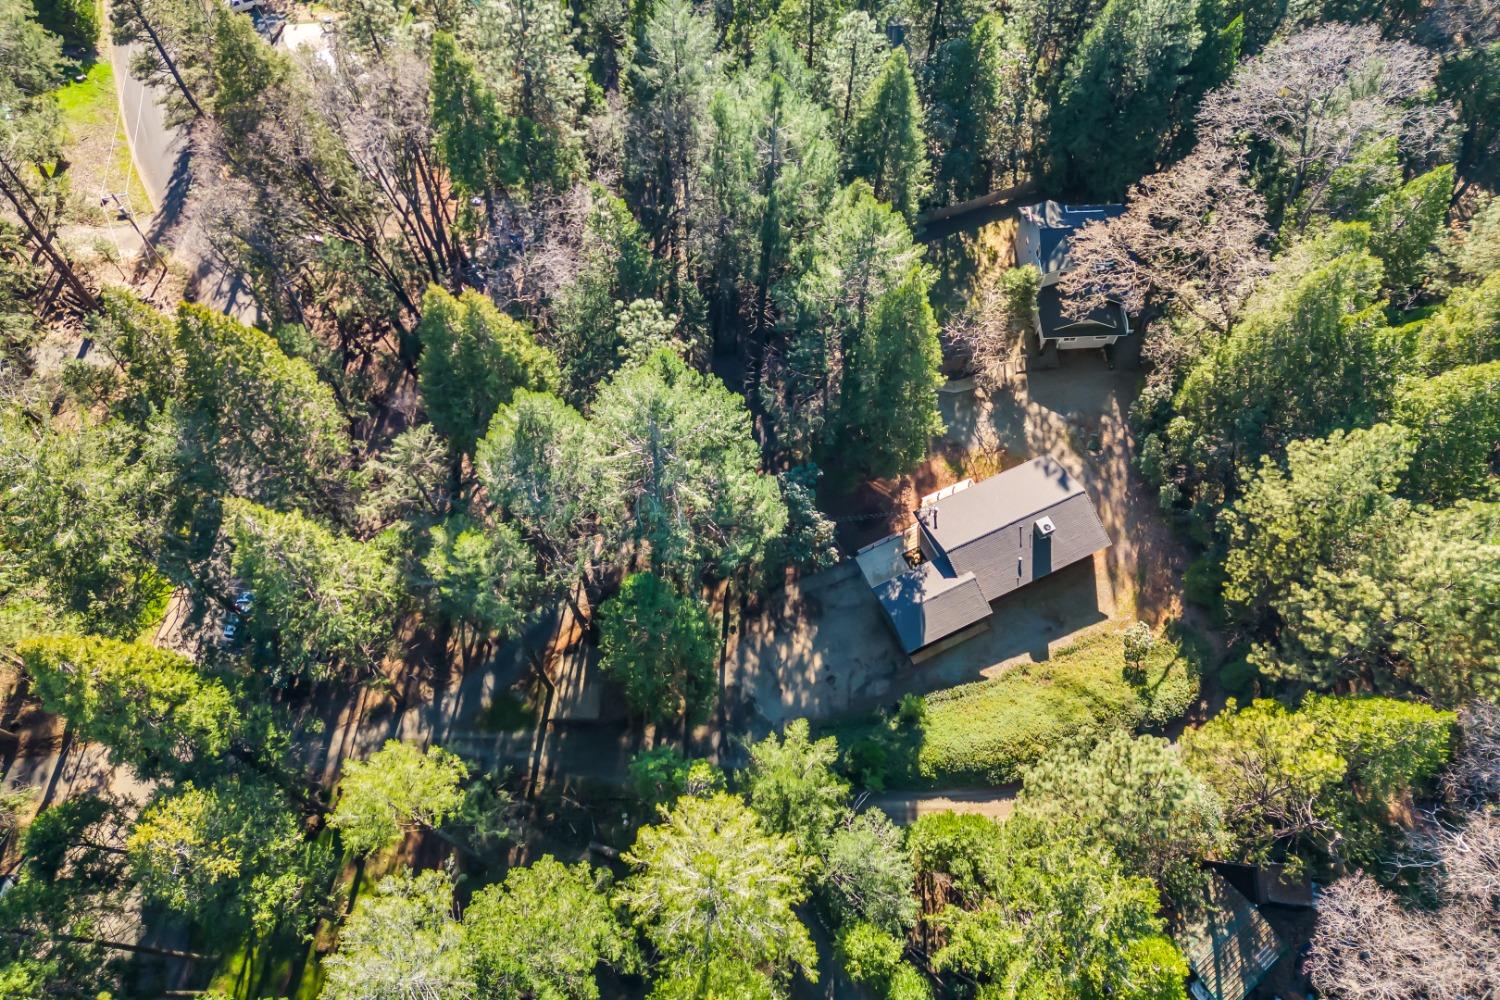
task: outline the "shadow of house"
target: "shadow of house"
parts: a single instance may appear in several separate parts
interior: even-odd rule
[[[855,556],[903,651],[918,663],[988,627],[993,603],[1017,589],[1086,558],[1111,545],[1097,513],[1081,482],[1051,457],[1042,457],[977,483],[969,479],[924,498],[909,528],[864,547]]]

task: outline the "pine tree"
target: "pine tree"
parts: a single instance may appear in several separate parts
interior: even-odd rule
[[[867,12],[856,10],[845,14],[839,21],[829,45],[825,48],[821,65],[820,94],[833,115],[835,142],[841,150],[845,149],[860,101],[883,66],[890,47],[885,35]]]
[[[926,140],[921,123],[923,114],[905,50],[897,49],[891,54],[864,96],[852,131],[849,160],[850,172],[869,181],[877,197],[888,202],[911,223],[915,220],[920,203],[929,186],[930,166],[927,159]]]
[[[1051,174],[1060,185],[1102,197],[1120,197],[1131,182],[1154,169],[1172,133],[1172,109],[1178,90],[1204,36],[1194,0],[1109,0],[1070,61],[1051,122]]]
[[[938,340],[938,326],[928,300],[933,275],[925,265],[914,265],[901,283],[885,294],[873,309],[867,329],[851,343],[845,385],[834,420],[834,439],[840,460],[848,467],[863,469],[875,476],[896,475],[926,456],[931,437],[943,430],[936,394],[940,381],[941,349]]]
[[[514,127],[501,110],[493,94],[480,76],[474,59],[459,48],[452,35],[440,31],[433,38],[431,65],[432,118],[437,150],[460,193],[482,196],[491,207],[495,191],[505,192],[521,180],[513,143]]]
[[[709,108],[719,76],[711,21],[694,11],[691,0],[662,0],[641,27],[626,78],[625,188],[645,230],[651,235],[658,253],[672,262],[674,275],[680,282],[696,207],[706,192],[703,183],[709,127]]]
[[[437,286],[431,286],[423,300],[423,317],[418,329],[423,348],[419,364],[419,382],[425,407],[434,426],[450,441],[456,456],[469,456],[496,412],[520,388],[542,391],[554,389],[560,380],[555,357],[537,343],[523,324],[500,312],[484,295],[467,288],[457,299]]]
[[[515,141],[524,183],[529,187],[548,185],[560,187],[573,177],[581,163],[582,114],[586,85],[586,69],[574,46],[574,32],[567,7],[559,0],[483,0],[469,11],[464,36],[481,72],[504,112],[515,120]]]

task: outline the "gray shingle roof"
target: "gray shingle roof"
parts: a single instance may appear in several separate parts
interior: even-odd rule
[[[875,588],[875,593],[891,622],[904,652],[911,653],[988,617],[991,610],[973,574],[945,575],[942,566],[929,562],[904,572]]]
[[[1217,1000],[1242,1000],[1251,993],[1285,952],[1285,946],[1257,908],[1220,876],[1210,875],[1202,906],[1195,911],[1195,916],[1173,934],[1195,977],[1191,992],[1193,996]]]
[[[932,504],[921,517],[923,528],[938,549],[944,552],[955,573],[973,572],[987,601],[993,601],[1019,587],[1061,569],[1111,545],[1081,482],[1050,457],[1041,457],[996,475]],[[1056,530],[1049,536],[1042,536],[1035,524],[1041,517],[1051,518]]]

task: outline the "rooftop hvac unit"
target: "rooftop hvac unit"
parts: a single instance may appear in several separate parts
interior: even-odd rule
[[[1038,534],[1042,537],[1050,537],[1056,530],[1054,522],[1050,518],[1045,516],[1035,521],[1035,527]]]

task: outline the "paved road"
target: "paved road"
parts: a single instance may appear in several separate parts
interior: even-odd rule
[[[185,129],[168,126],[158,90],[139,82],[130,72],[130,60],[139,47],[110,45],[110,55],[123,123],[137,172],[156,213],[146,232],[190,274],[189,286],[196,300],[249,324],[258,320],[258,311],[239,277],[225,272],[212,257],[199,227],[190,216],[188,195],[192,179],[191,143]]]
[[[130,61],[140,47],[111,45],[110,54],[122,118],[137,172],[144,184],[153,209],[160,209],[166,200],[179,158],[184,152],[185,141],[180,131],[167,127],[164,111],[153,90],[134,78],[130,72]]]

